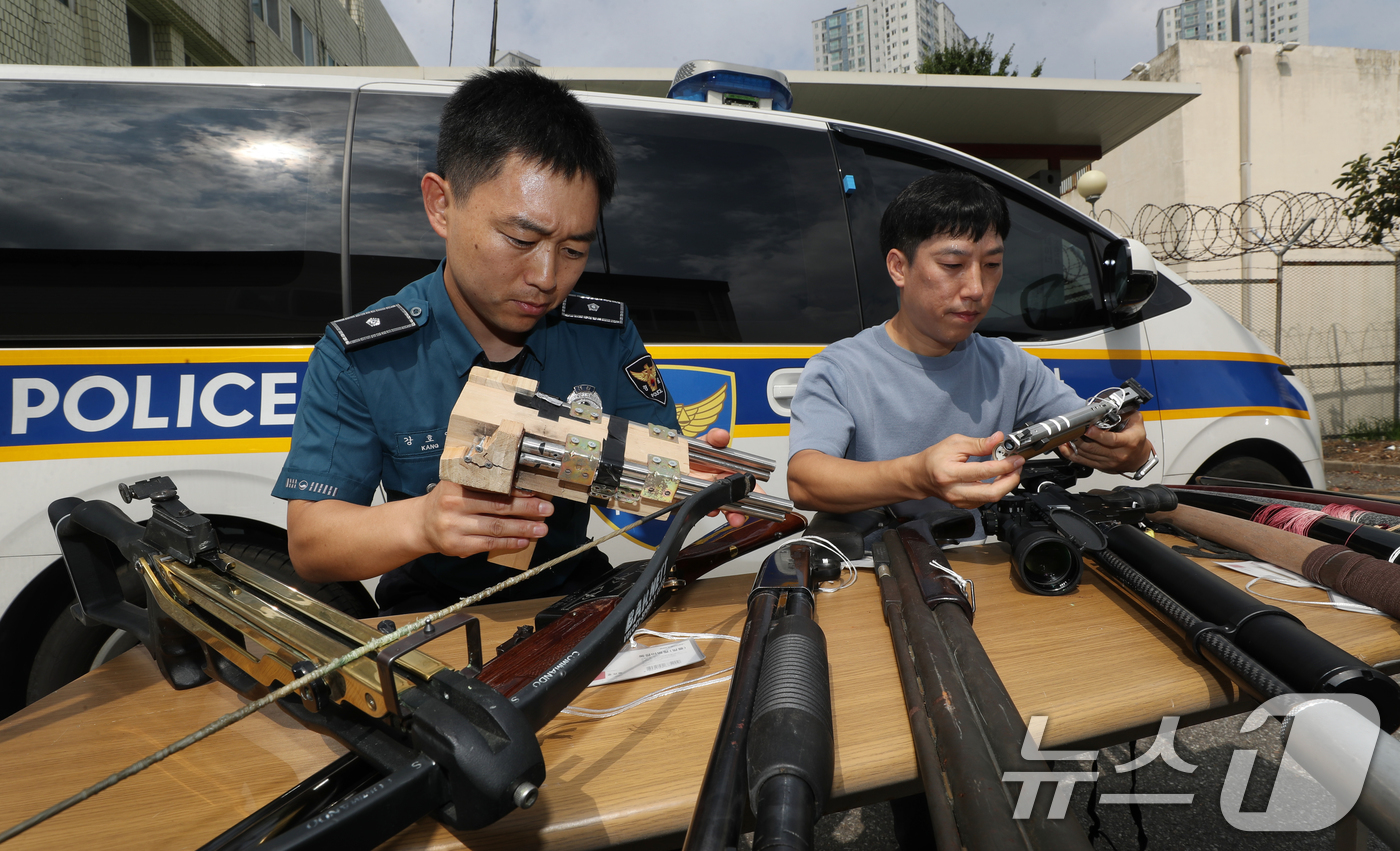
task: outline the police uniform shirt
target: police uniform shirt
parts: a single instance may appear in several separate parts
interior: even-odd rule
[[[348,319],[332,325],[315,347],[307,369],[294,424],[291,449],[272,495],[285,499],[335,499],[369,506],[381,481],[389,499],[422,496],[438,478],[438,467],[450,414],[473,366],[488,364],[481,348],[460,320],[448,296],[441,263],[436,271],[360,313],[359,338],[341,336]],[[564,400],[578,384],[595,386],[605,412],[638,422],[677,427],[676,412],[643,343],[620,304],[577,297],[543,317],[527,337],[523,353],[510,364],[513,373],[539,381],[539,391]],[[404,567],[421,579],[423,572],[460,594],[472,593],[516,573],[488,562],[484,553],[464,559],[432,553]],[[589,514],[587,505],[559,497],[547,522],[550,531],[537,545],[533,563],[540,563],[584,543]],[[517,586],[517,597],[538,596],[563,583],[571,572],[562,565]],[[397,321],[402,325],[390,339],[372,340],[380,328],[394,328]]]

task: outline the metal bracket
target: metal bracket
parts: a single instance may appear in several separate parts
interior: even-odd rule
[[[565,442],[566,455],[562,462],[558,476],[560,481],[587,486],[592,486],[601,458],[602,446],[600,440],[569,434]]]
[[[397,690],[394,680],[393,664],[399,657],[429,641],[465,625],[470,667],[474,673],[479,672],[483,665],[481,645],[480,624],[474,615],[459,611],[425,627],[379,650],[376,655],[376,660],[386,712],[402,718]]]
[[[679,443],[679,435],[676,429],[665,426],[648,423],[648,430],[653,438],[663,440],[674,443]]]
[[[672,501],[678,489],[681,476],[678,461],[651,454],[648,459],[648,473],[641,494],[643,498],[653,502],[666,503]]]

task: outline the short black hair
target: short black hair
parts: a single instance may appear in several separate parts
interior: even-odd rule
[[[570,180],[581,173],[595,181],[601,207],[607,204],[616,189],[617,171],[612,146],[592,112],[561,84],[526,68],[489,70],[464,81],[446,103],[441,116],[437,154],[437,170],[450,184],[455,197],[463,200],[475,186],[498,177],[509,154],[518,154],[529,162],[544,166]]]
[[[890,249],[899,249],[911,262],[920,244],[934,236],[965,237],[979,240],[993,230],[1004,240],[1010,231],[1010,215],[1005,199],[994,187],[975,175],[961,171],[934,172],[916,180],[906,187],[886,209],[881,220],[879,235],[882,256],[888,256]]]

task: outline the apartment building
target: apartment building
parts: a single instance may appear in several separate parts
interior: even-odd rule
[[[956,23],[954,13],[947,5],[937,0],[874,0],[866,4],[838,9],[823,18],[812,21],[815,70],[899,73],[912,73],[923,55],[934,53],[948,46],[965,44],[969,38]]]
[[[1308,9],[1310,0],[1187,0],[1179,4],[1159,9],[1156,26],[1158,54],[1180,40],[1196,40],[1309,44]]]

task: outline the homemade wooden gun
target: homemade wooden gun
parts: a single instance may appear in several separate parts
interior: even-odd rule
[[[764,482],[775,469],[772,461],[733,449],[717,449],[702,440],[683,437],[674,429],[656,425],[643,425],[603,413],[597,404],[584,398],[568,404],[538,391],[536,381],[479,367],[473,369],[452,413],[439,470],[440,478],[474,489],[505,495],[518,488],[541,494],[597,504],[635,514],[646,514],[701,491],[710,482],[694,475],[696,468],[723,474],[747,473]],[[724,509],[777,522],[794,508],[790,500],[761,493],[750,493]],[[521,568],[528,566],[532,548],[493,555],[493,562]]]

